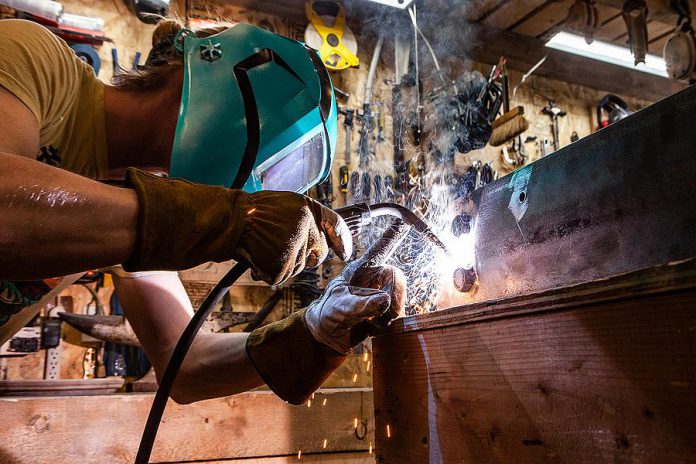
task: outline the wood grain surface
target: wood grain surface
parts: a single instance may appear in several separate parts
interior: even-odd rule
[[[528,312],[520,300],[506,309],[501,301],[496,312],[488,314],[479,306],[479,315],[467,318],[465,306],[451,311],[447,318],[411,319],[411,327],[402,326],[374,340],[375,358],[375,402],[377,463],[485,463],[498,462],[531,463],[552,462],[677,463],[696,462],[696,291],[692,261],[567,289],[568,299],[554,306],[556,299],[549,297],[545,306],[540,295],[529,296]]]
[[[153,452],[152,462],[163,463],[234,459],[239,458],[297,457],[298,450],[305,456],[320,453],[363,453],[367,457],[370,444],[373,440],[372,391],[364,389],[339,389],[318,391],[311,406],[290,406],[269,392],[254,392],[182,406],[169,402]],[[79,397],[39,398],[0,398],[1,417],[0,464],[80,463],[132,463],[153,397],[152,393]],[[354,418],[365,419],[367,430],[362,441],[355,436]],[[306,458],[308,462],[333,463],[342,461]],[[280,463],[288,461],[278,460],[267,462]]]

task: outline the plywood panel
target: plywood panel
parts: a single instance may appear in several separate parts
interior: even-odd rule
[[[269,392],[254,392],[182,406],[169,402],[153,453],[153,462],[172,462],[277,456],[296,456],[301,449],[303,454],[347,452],[363,452],[367,455],[373,431],[371,390],[327,390],[318,392],[311,407],[288,405]],[[0,398],[2,414],[2,440],[0,444],[0,462],[8,464],[72,462],[87,463],[129,463],[133,460],[153,394],[129,394],[85,397],[37,398]],[[355,417],[366,420],[368,429],[365,438],[359,441],[354,432]]]
[[[550,1],[531,18],[523,22],[516,25],[511,30],[521,34],[533,37],[539,37],[545,34],[555,26],[561,23],[567,16],[569,8],[574,2],[571,0],[563,0],[557,1]]]
[[[559,297],[565,290],[558,290],[545,302],[540,298],[517,299],[515,311],[505,301],[493,303],[501,312],[468,316],[465,308],[445,319],[413,320],[406,327],[376,339],[375,398],[376,434],[378,461],[385,463],[417,462],[422,463],[459,462],[475,463],[506,462],[524,463],[651,462],[687,463],[696,461],[696,424],[693,419],[696,395],[696,281],[692,265],[682,280],[678,273],[631,274],[634,285],[617,286],[618,279],[570,290],[565,302]]]
[[[542,7],[550,2],[547,0],[541,0],[519,1],[511,0],[503,4],[493,13],[488,16],[482,23],[488,26],[500,29],[507,29],[519,20],[538,8]]]

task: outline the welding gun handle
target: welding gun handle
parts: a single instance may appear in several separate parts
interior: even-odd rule
[[[356,235],[362,227],[369,224],[371,220],[371,213],[370,208],[365,202],[343,207],[333,210],[342,217],[348,226],[352,234]]]

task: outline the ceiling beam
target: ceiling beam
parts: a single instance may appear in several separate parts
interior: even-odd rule
[[[609,92],[655,101],[659,100],[684,88],[684,84],[657,76],[545,47],[544,41],[512,32],[487,28],[476,24],[469,24],[467,37],[476,37],[475,43],[467,46],[467,59],[488,64],[494,64],[498,62],[499,57],[504,55],[508,60],[508,67],[525,73],[544,56],[548,54],[547,60],[534,74]]]
[[[659,22],[676,25],[678,16],[670,6],[671,0],[646,0],[648,7],[648,17]],[[618,9],[622,9],[625,0],[596,0],[597,3]],[[689,0],[692,14],[696,14],[696,0]]]

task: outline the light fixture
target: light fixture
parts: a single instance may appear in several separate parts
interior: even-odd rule
[[[400,9],[405,9],[410,6],[410,4],[414,1],[412,0],[369,0],[373,2],[393,7]]]
[[[645,63],[640,63],[634,66],[634,58],[629,49],[624,47],[596,40],[594,40],[591,44],[587,44],[584,37],[564,32],[559,32],[546,43],[547,47],[610,63],[620,66],[664,77],[668,77],[666,69],[665,60],[661,57],[655,55],[647,54],[645,58]]]

